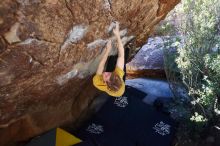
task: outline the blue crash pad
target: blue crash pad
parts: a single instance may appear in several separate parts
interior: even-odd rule
[[[122,97],[113,97],[109,98],[102,108],[88,121],[73,134],[78,137],[84,141],[89,141],[95,145],[104,146],[170,146],[175,133],[175,129],[176,125],[175,121],[168,116],[154,109],[152,106],[142,102],[142,100],[146,95],[146,94],[132,87],[126,86],[126,91]],[[80,146],[86,146],[82,142]]]

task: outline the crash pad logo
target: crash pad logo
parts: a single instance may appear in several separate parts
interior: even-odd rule
[[[114,100],[114,104],[118,106],[118,107],[122,107],[123,108],[127,106],[128,104],[128,102],[127,97],[123,96],[119,97],[116,97],[115,102]]]
[[[170,128],[171,126],[167,124],[165,124],[162,120],[161,122],[154,124],[156,125],[152,128],[156,131],[155,132],[163,136],[170,134]]]
[[[93,123],[91,125],[90,124],[86,130],[87,131],[94,134],[100,134],[104,132],[103,126],[101,125],[97,125]]]

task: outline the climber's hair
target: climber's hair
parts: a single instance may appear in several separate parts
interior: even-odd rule
[[[109,82],[107,82],[107,87],[110,89],[108,90],[114,91],[118,91],[122,85],[122,81],[118,74],[115,73],[115,72],[111,72],[113,73],[111,74]]]

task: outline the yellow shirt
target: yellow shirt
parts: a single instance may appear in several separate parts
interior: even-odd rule
[[[125,90],[125,83],[123,81],[124,71],[118,67],[116,66],[115,70],[113,71],[121,78],[122,82],[122,85],[118,91],[112,91],[107,88],[107,84],[103,81],[103,77],[102,74],[96,74],[93,78],[93,82],[94,86],[100,90],[105,92],[110,95],[113,96],[117,97],[122,96]]]

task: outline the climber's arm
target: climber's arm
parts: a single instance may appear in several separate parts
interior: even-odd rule
[[[124,68],[124,49],[121,38],[120,39],[119,24],[120,23],[116,22],[116,27],[113,31],[113,33],[114,33],[117,40],[118,45],[117,49],[118,47],[118,53],[117,64],[116,64],[119,68],[123,70]]]
[[[104,55],[103,55],[101,60],[98,66],[98,68],[96,72],[96,74],[101,75],[103,72],[105,66],[106,60],[107,62],[108,55],[111,50],[112,46],[111,45],[111,41],[108,41],[106,48],[104,50]]]

